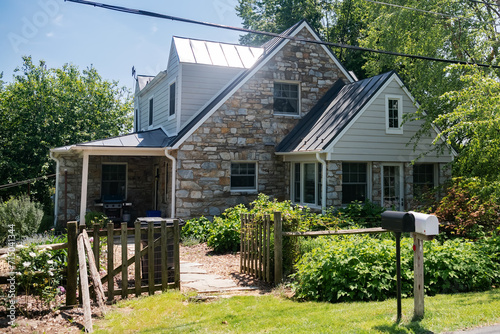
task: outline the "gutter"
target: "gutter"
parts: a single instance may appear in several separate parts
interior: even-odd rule
[[[53,227],[55,228],[57,224],[58,216],[58,212],[59,192],[59,187],[60,167],[60,160],[54,157],[52,151],[50,151],[49,154],[50,159],[54,160],[56,163],[56,182],[54,200],[54,223]]]
[[[322,165],[322,192],[322,213],[324,213],[326,208],[327,184],[326,185],[327,176],[327,168],[326,161],[320,157],[320,153],[316,153],[316,158]]]
[[[169,154],[169,148],[165,148],[164,152],[166,157],[172,161],[172,165],[171,178],[172,176],[171,183],[171,191],[172,195],[171,196],[171,218],[175,218],[176,200],[176,168],[177,170],[176,162],[176,158]]]

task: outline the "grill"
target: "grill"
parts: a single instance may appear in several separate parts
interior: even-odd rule
[[[101,202],[96,204],[98,206],[102,206],[104,214],[116,225],[122,222],[130,222],[130,214],[124,214],[124,208],[132,207],[132,203],[121,200],[115,199],[109,199],[103,198]]]

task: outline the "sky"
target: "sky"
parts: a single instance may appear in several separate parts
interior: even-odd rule
[[[162,70],[166,69],[172,36],[177,36],[232,43],[237,43],[240,33],[233,31],[112,11],[96,7],[58,0],[0,0],[0,72],[3,72],[3,80],[10,83],[13,79],[14,69],[22,65],[22,56],[31,56],[36,64],[43,59],[49,68],[59,68],[68,63],[74,64],[82,70],[92,65],[105,80],[117,80],[121,86],[126,86],[132,90],[135,84],[131,70],[133,65],[139,75],[155,75]],[[241,27],[243,22],[235,13],[238,0],[93,0],[97,2],[150,11],[173,16],[226,25]]]

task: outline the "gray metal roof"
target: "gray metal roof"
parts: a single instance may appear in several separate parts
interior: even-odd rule
[[[392,75],[398,75],[393,71],[345,85],[341,80],[338,80],[330,90],[304,118],[300,120],[296,127],[288,134],[276,148],[276,152],[286,153],[289,152],[316,152],[324,150],[342,131],[350,122],[362,109]]]
[[[106,139],[77,144],[76,146],[91,147],[111,147],[134,148],[159,148],[168,147],[170,142],[174,137],[168,137],[162,129],[156,129],[154,130],[144,131]]]
[[[173,37],[173,42],[176,48],[179,57],[179,61],[185,63],[191,63],[213,65],[228,67],[243,68],[247,69],[252,67],[264,52],[264,48],[251,47],[239,45],[214,42],[177,37]]]

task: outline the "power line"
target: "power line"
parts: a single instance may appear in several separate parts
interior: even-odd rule
[[[0,186],[0,190],[6,189],[19,186],[22,185],[27,184],[43,179],[51,178],[56,176],[56,174],[49,174],[51,175],[47,175],[35,178],[22,181],[1,185]]]
[[[71,2],[88,5],[120,12],[151,17],[200,25],[248,33],[264,35],[274,37],[296,41],[329,46],[367,52],[383,54],[402,57],[455,64],[465,64],[474,65],[482,67],[500,68],[500,66],[494,65],[463,61],[459,60],[453,60],[400,53],[396,52],[373,49],[339,43],[335,43],[308,39],[293,37],[281,34],[255,30],[212,23],[177,17],[143,10],[129,8],[84,0],[64,0]]]
[[[461,19],[465,19],[465,18],[454,16],[449,14],[445,14],[437,12],[424,10],[416,8],[410,7],[394,4],[388,3],[372,0],[363,0],[365,1],[373,3],[378,4],[389,6],[410,10],[416,11],[428,14],[431,14],[439,16],[452,18]]]

